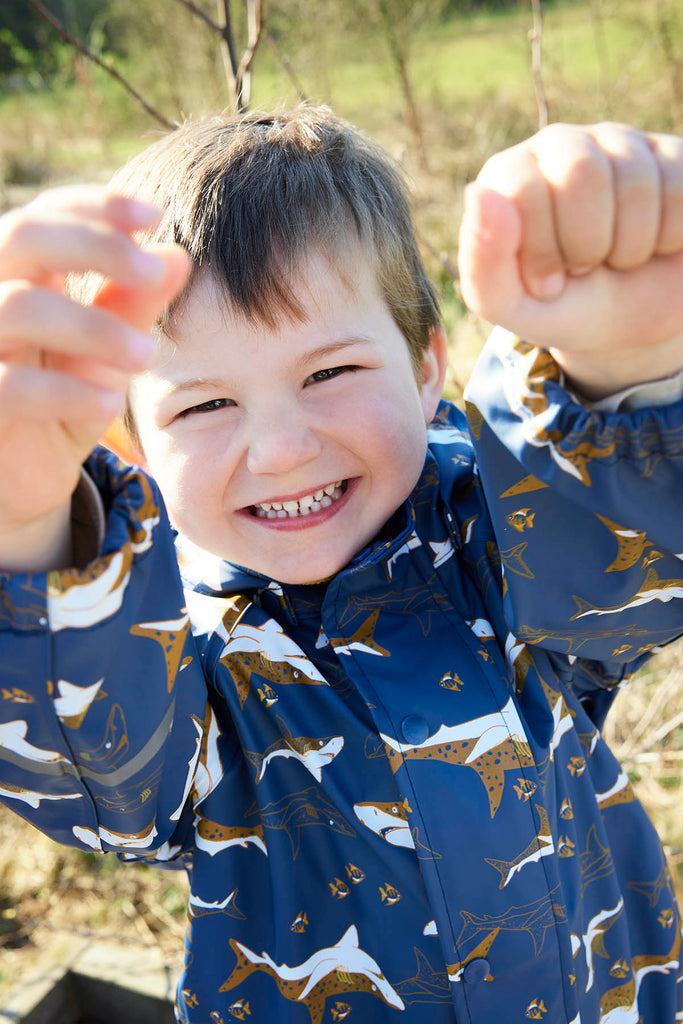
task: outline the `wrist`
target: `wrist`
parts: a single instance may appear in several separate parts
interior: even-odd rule
[[[597,401],[639,385],[665,380],[679,374],[683,368],[682,339],[678,338],[655,347],[610,351],[576,352],[550,348],[550,354],[563,372],[567,386],[589,401]]]

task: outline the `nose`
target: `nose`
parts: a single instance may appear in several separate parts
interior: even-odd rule
[[[249,472],[255,475],[281,475],[292,471],[314,459],[320,454],[321,448],[320,440],[314,430],[298,415],[290,409],[276,414],[272,412],[251,425],[246,461]]]

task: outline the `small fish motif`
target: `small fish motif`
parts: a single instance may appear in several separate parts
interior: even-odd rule
[[[345,866],[346,873],[353,885],[354,884],[358,884],[364,880],[366,876],[364,871],[351,863],[350,863]]]
[[[525,1016],[530,1019],[538,1020],[542,1019],[547,1012],[542,999],[534,999],[528,1006],[526,1010]]]
[[[279,700],[278,696],[274,690],[268,684],[264,684],[262,688],[257,688],[258,696],[265,707],[271,707]]]
[[[290,927],[290,931],[297,933],[304,933],[309,923],[306,912],[300,912],[296,917]]]
[[[150,797],[152,793],[152,789],[150,787],[146,787],[140,794],[140,800],[142,804]]]
[[[224,1024],[223,1019],[219,1012],[214,1010],[210,1012],[210,1016],[211,1020],[217,1024]]]
[[[198,999],[195,993],[194,993],[189,990],[181,990],[181,994],[184,1001],[188,1006],[193,1006],[195,1007],[199,1005]]]
[[[572,986],[575,985],[576,981],[576,975],[570,973],[568,976],[569,981]]]
[[[29,704],[34,703],[34,699],[32,695],[16,687],[10,689],[4,688],[1,690],[3,700],[8,700],[13,703],[24,704]]]
[[[613,650],[612,655],[614,657],[620,656],[630,650],[631,650],[632,645],[628,644],[623,644]]]
[[[669,908],[662,911],[662,912],[657,919],[661,926],[667,928],[672,926],[674,919],[674,914],[673,910]]]
[[[228,1008],[229,1013],[236,1019],[241,1020],[245,1020],[247,1016],[252,1014],[251,1013],[248,1000],[242,999],[235,1003],[231,1004]]]
[[[479,648],[477,652],[480,657],[486,662],[491,662],[493,659],[489,652],[484,648]]]
[[[578,778],[584,773],[586,766],[585,758],[581,756],[575,756],[570,759],[568,765],[568,769],[571,775]]]
[[[402,894],[389,883],[385,883],[384,886],[379,886],[378,888],[381,895],[381,902],[386,904],[387,906],[391,906],[398,902],[402,898]]]
[[[456,692],[460,690],[464,684],[456,672],[447,672],[442,677],[439,684],[442,688]]]
[[[514,789],[518,797],[521,801],[525,802],[537,791],[537,786],[533,781],[518,777],[518,781],[519,785],[514,785]]]
[[[645,568],[652,564],[654,562],[662,558],[662,553],[656,550],[653,550],[644,556],[642,563],[642,567]]]
[[[617,978],[624,978],[629,974],[630,970],[629,966],[625,960],[621,959],[617,959],[609,970],[610,975]]]
[[[560,836],[558,840],[558,845],[557,849],[559,857],[569,857],[574,856],[575,848],[575,843],[566,836]]]
[[[342,1021],[349,1015],[352,1009],[350,1005],[343,1002],[337,1001],[331,1009],[331,1014],[334,1022]]]
[[[347,884],[337,877],[336,876],[333,882],[328,883],[331,893],[336,899],[340,900],[348,896],[350,890]]]
[[[559,814],[563,819],[568,820],[573,818],[573,810],[571,802],[567,797],[562,802],[560,809]]]
[[[506,520],[509,525],[518,532],[522,533],[524,530],[533,528],[535,513],[531,508],[524,508],[511,513],[506,516]]]

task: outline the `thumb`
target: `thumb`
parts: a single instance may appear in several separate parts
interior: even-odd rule
[[[467,306],[476,314],[492,323],[506,323],[525,295],[519,267],[519,256],[522,240],[522,217],[515,203],[498,192],[475,183],[467,186],[465,193],[465,204],[459,239],[459,266],[462,295]]]

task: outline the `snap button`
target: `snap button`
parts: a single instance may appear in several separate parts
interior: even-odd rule
[[[405,741],[410,744],[417,745],[425,741],[429,733],[427,722],[424,718],[418,715],[408,715],[403,720],[401,724],[402,734]]]
[[[478,958],[472,960],[464,966],[463,973],[463,980],[469,984],[477,984],[485,980],[490,973],[490,965],[487,959],[482,958]]]

